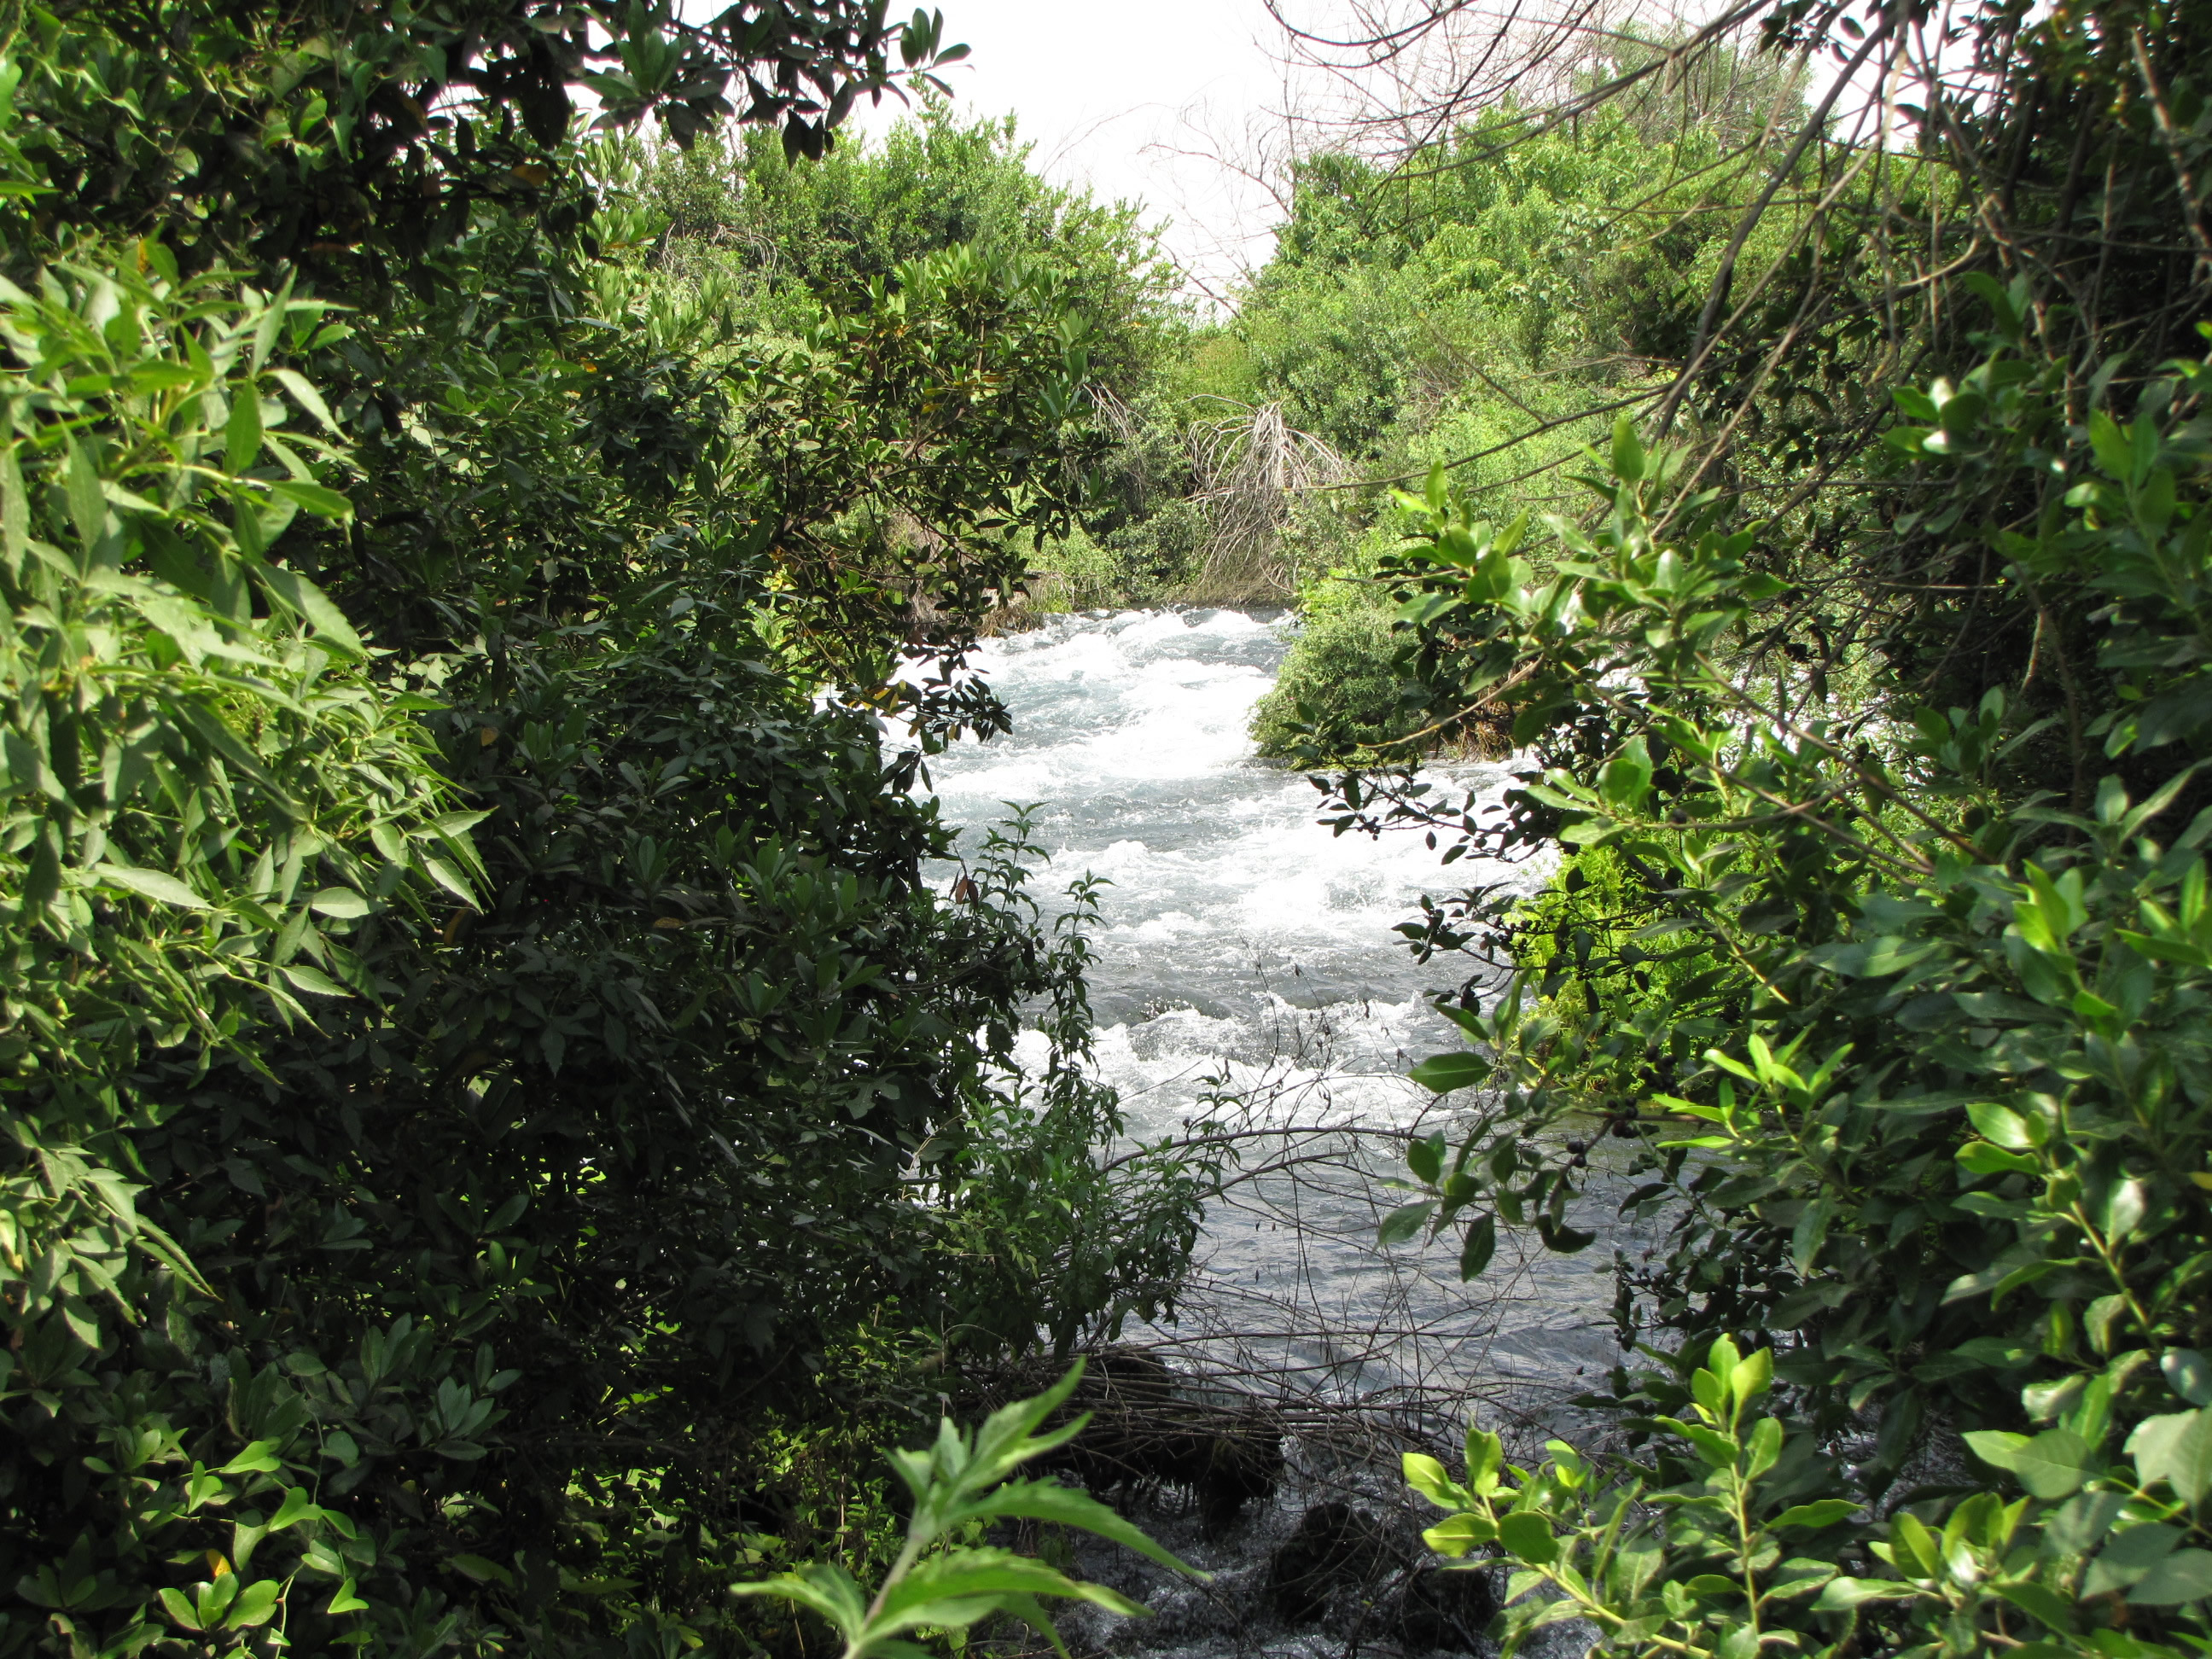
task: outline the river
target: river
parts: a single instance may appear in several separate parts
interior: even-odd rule
[[[1092,984],[1098,1074],[1119,1091],[1133,1135],[1171,1133],[1191,1115],[1209,1079],[1224,1079],[1246,1126],[1273,1133],[1249,1143],[1245,1179],[1211,1207],[1192,1288],[1178,1318],[1147,1338],[1208,1368],[1336,1396],[1558,1394],[1612,1361],[1607,1250],[1563,1259],[1509,1239],[1480,1285],[1459,1285],[1450,1243],[1383,1252],[1373,1241],[1378,1217],[1403,1197],[1380,1181],[1401,1174],[1404,1131],[1450,1122],[1449,1112],[1401,1075],[1412,1062],[1459,1041],[1424,997],[1450,975],[1447,964],[1422,967],[1390,930],[1415,912],[1419,894],[1494,877],[1464,862],[1446,872],[1418,835],[1334,836],[1315,816],[1321,799],[1305,777],[1257,761],[1248,728],[1254,705],[1271,688],[1289,643],[1282,624],[1232,610],[1091,612],[987,642],[977,665],[1013,714],[1012,734],[960,744],[930,764],[947,820],[976,827],[1005,817],[1007,803],[1035,804],[1036,836],[1051,852],[1040,890],[1091,872],[1104,878]],[[1502,789],[1504,769],[1462,768],[1454,781]],[[1579,1208],[1585,1226],[1606,1219],[1603,1181]]]
[[[1481,1281],[1460,1284],[1452,1241],[1384,1250],[1375,1242],[1410,1131],[1453,1126],[1462,1103],[1435,1101],[1402,1075],[1411,1063],[1460,1040],[1425,1000],[1450,970],[1417,963],[1391,929],[1416,912],[1419,895],[1498,876],[1462,862],[1446,872],[1419,836],[1336,836],[1316,819],[1321,799],[1304,777],[1258,762],[1247,728],[1289,648],[1283,624],[1233,610],[1075,615],[987,643],[977,664],[1013,714],[1012,733],[957,746],[929,765],[945,817],[975,836],[1014,803],[1036,805],[1035,836],[1050,852],[1039,893],[1091,872],[1104,878],[1092,981],[1097,1075],[1120,1092],[1130,1134],[1149,1139],[1178,1132],[1212,1093],[1217,1112],[1247,1133],[1236,1181],[1209,1206],[1188,1291],[1172,1321],[1125,1333],[1188,1376],[1270,1400],[1288,1432],[1282,1483],[1225,1534],[1211,1531],[1164,1493],[1139,1512],[1146,1526],[1214,1578],[1193,1586],[1107,1547],[1079,1547],[1079,1566],[1152,1607],[1154,1620],[1078,1617],[1069,1632],[1078,1649],[1172,1659],[1336,1659],[1366,1650],[1495,1652],[1474,1619],[1420,1633],[1401,1621],[1430,1560],[1417,1535],[1426,1512],[1398,1478],[1396,1450],[1410,1443],[1446,1448],[1470,1413],[1506,1432],[1521,1458],[1570,1416],[1559,1405],[1613,1362],[1608,1244],[1636,1243],[1611,1223],[1620,1186],[1600,1170],[1572,1218],[1607,1240],[1583,1255],[1558,1258],[1509,1235]],[[1316,1525],[1333,1515],[1355,1529],[1319,1550],[1345,1571],[1321,1616],[1286,1614],[1275,1584]],[[1554,1626],[1523,1651],[1567,1659],[1588,1647],[1588,1632]],[[1453,783],[1493,793],[1506,783],[1503,768],[1455,768]],[[1383,1565],[1354,1565],[1360,1526],[1390,1540]]]

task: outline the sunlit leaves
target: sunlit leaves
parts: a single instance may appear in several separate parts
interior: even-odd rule
[[[1082,1428],[1082,1419],[1042,1436],[1035,1431],[1073,1390],[1084,1369],[1081,1362],[1046,1394],[1002,1407],[975,1431],[963,1431],[946,1419],[927,1452],[892,1452],[892,1462],[913,1493],[915,1505],[905,1547],[872,1601],[841,1565],[818,1563],[798,1573],[731,1586],[738,1595],[776,1596],[808,1607],[824,1617],[845,1640],[844,1659],[907,1652],[904,1635],[926,1626],[963,1630],[995,1614],[1009,1613],[1059,1640],[1037,1596],[1084,1600],[1124,1616],[1144,1610],[1104,1586],[1071,1579],[1050,1565],[1002,1550],[945,1544],[961,1527],[1008,1518],[1042,1520],[1080,1528],[1111,1539],[1182,1572],[1200,1576],[1109,1509],[1080,1492],[1047,1482],[1012,1480],[1018,1466],[1064,1443]]]

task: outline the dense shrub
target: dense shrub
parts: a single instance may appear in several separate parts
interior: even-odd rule
[[[1252,729],[1260,754],[1273,759],[1317,751],[1330,757],[1347,757],[1403,738],[1422,723],[1418,704],[1408,701],[1399,659],[1403,641],[1393,633],[1394,617],[1386,611],[1352,603],[1311,614],[1300,629],[1274,686],[1255,710]]]
[[[1613,1262],[1623,1362],[1587,1407],[1615,1432],[1607,1456],[1555,1442],[1538,1468],[1505,1469],[1496,1438],[1471,1431],[1464,1479],[1424,1458],[1407,1473],[1449,1515],[1430,1535],[1449,1554],[1494,1551],[1510,1563],[1506,1635],[1587,1617],[1607,1652],[2173,1656],[2212,1641],[2205,1283],[2212,1138],[2203,1042],[2207,705],[2202,634],[2212,478],[2204,351],[2212,270],[2201,258],[2204,18],[2186,8],[2122,5],[2033,15],[1996,5],[1953,14],[1946,68],[1917,62],[1890,12],[1777,9],[1769,39],[1857,57],[1917,87],[1910,156],[1808,127],[1735,217],[1738,245],[1772,232],[1766,255],[1649,298],[1628,337],[1674,364],[1655,416],[1680,441],[1648,448],[1627,417],[1586,470],[1595,502],[1531,529],[1510,501],[1431,478],[1411,556],[1380,574],[1401,597],[1409,678],[1444,729],[1506,706],[1530,760],[1499,810],[1409,778],[1346,778],[1334,811],[1340,828],[1411,822],[1447,840],[1446,856],[1529,860],[1565,845],[1567,880],[1531,905],[1503,884],[1433,903],[1407,932],[1419,950],[1488,957],[1444,1007],[1474,1044],[1414,1069],[1435,1090],[1474,1090],[1463,1123],[1413,1150],[1424,1195],[1385,1222],[1393,1240],[1449,1227],[1468,1277],[1487,1270],[1501,1228],[1528,1227],[1563,1253],[1597,1242],[1568,1218],[1594,1167],[1633,1180],[1622,1207],[1662,1227],[1660,1248]],[[1766,213],[1807,157],[1820,191]],[[2083,193],[2085,168],[2161,185]]]
[[[706,289],[651,255],[665,222],[628,156],[572,133],[568,87],[585,73],[612,121],[655,108],[679,137],[725,117],[732,73],[803,153],[888,70],[902,34],[834,7],[805,25],[680,25],[639,9],[246,7],[179,3],[30,13],[0,70],[0,380],[9,416],[0,483],[0,679],[5,679],[0,1322],[0,1653],[724,1650],[795,1638],[780,1614],[745,1632],[726,1587],[822,1532],[800,1466],[825,1419],[878,1425],[920,1391],[915,1368],[981,1349],[1074,1342],[1171,1299],[1192,1238],[1196,1176],[1169,1160],[1101,1164],[1116,1104],[1082,1076],[1085,893],[1044,912],[1026,891],[1022,833],[963,844],[908,787],[923,750],[1006,717],[957,667],[979,623],[1020,580],[1023,540],[1075,522],[1107,442],[1085,420],[1090,319],[1066,272],[1012,254],[927,249],[833,307],[809,296],[781,337],[733,336]],[[1012,1064],[1017,1021],[1037,1009],[1051,1057],[1033,1078]],[[885,745],[881,714],[902,715],[921,750]],[[855,1516],[845,1545],[890,1538],[881,1516]],[[935,50],[927,18],[902,39],[925,68]],[[928,869],[964,864],[956,902]]]

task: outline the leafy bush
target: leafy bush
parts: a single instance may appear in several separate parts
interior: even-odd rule
[[[1546,582],[1437,482],[1408,614],[1472,671],[1455,697],[1514,678],[1532,735],[1585,710],[1607,723],[1601,758],[1562,748],[1524,793],[1577,848],[1607,850],[1668,901],[1667,936],[1706,941],[1714,964],[1648,1007],[1672,1085],[1650,1095],[1651,1043],[1619,1044],[1600,1006],[1531,1006],[1523,981],[1488,1006],[1449,1009],[1486,1051],[1437,1057],[1414,1073],[1439,1091],[1484,1082],[1494,1091],[1450,1158],[1440,1136],[1414,1165],[1434,1191],[1396,1224],[1468,1219],[1471,1267],[1498,1222],[1535,1221],[1555,1249],[1591,1243],[1562,1220],[1576,1167],[1528,1137],[1598,1099],[1642,1121],[1647,1182],[1630,1200],[1672,1216],[1673,1248],[1650,1266],[1621,1262],[1623,1327],[1672,1334],[1672,1362],[1614,1378],[1613,1405],[1648,1431],[1735,1363],[1726,1343],[1763,1333],[1809,1452],[1878,1418],[1879,1431],[1851,1465],[1797,1461],[1772,1495],[1851,1528],[1793,1564],[1740,1540],[1741,1571],[1668,1596],[1665,1618],[1963,1653],[2021,1612],[2066,1651],[2124,1618],[2140,1638],[2197,1630],[2211,1582],[2194,1511],[2204,1489],[2166,1438],[2195,1431],[2163,1379],[2196,1406],[2208,1325],[2200,1288],[2212,1130],[2202,1098],[2207,811],[2163,838],[2159,825],[2193,787],[2205,708],[2194,597],[2205,577],[2208,364],[2175,363],[2124,425],[2103,409],[2069,430],[2057,371],[2031,356],[2024,291],[1979,285],[1996,320],[1984,362],[1958,384],[1901,393],[1894,450],[1948,472],[1963,495],[2057,478],[2033,533],[1991,531],[2019,581],[2071,586],[2094,605],[2113,696],[2084,734],[2157,784],[2142,799],[2114,772],[2085,814],[2008,788],[2007,760],[2038,733],[2010,722],[2002,691],[1890,732],[1782,714],[1747,687],[1719,647],[1784,585],[1747,563],[1756,532],[1726,529],[1717,500],[1654,522],[1676,465],[1619,428],[1595,533],[1554,521],[1569,555]],[[1991,1473],[1980,1497],[1887,1493],[1934,1429],[1961,1433]],[[1714,1462],[1714,1492],[1773,1468],[1780,1426]],[[2050,1501],[2099,1488],[2049,1522],[2040,1558],[2020,1545],[2047,1512],[1998,1498],[1998,1471]],[[1599,1598],[1651,1646],[1640,1567]],[[1569,1458],[1531,1506],[1558,1516],[1583,1477]],[[2106,1484],[2107,1430],[2136,1461]],[[1550,1547],[1530,1533],[1516,1553],[1540,1568]],[[1949,1540],[1920,1554],[1923,1524]]]
[[[1875,1525],[1823,1439],[1786,1416],[1757,1415],[1774,1375],[1772,1350],[1743,1352],[1721,1336],[1671,1413],[1650,1418],[1644,1455],[1624,1470],[1607,1470],[1562,1441],[1536,1471],[1504,1467],[1498,1436],[1470,1428],[1462,1482],[1422,1454],[1405,1456],[1407,1482],[1449,1515],[1423,1535],[1449,1558],[1492,1546],[1510,1564],[1503,1624],[1509,1651],[1544,1626],[1577,1618],[1595,1626],[1601,1648],[1732,1658],[1779,1644],[1832,1654],[1844,1648],[1926,1654],[2124,1652],[2143,1658],[2202,1650],[2196,1605],[2212,1594],[2212,1551],[2186,1546],[2209,1485],[2203,1448],[2212,1442],[2212,1362],[2193,1351],[2171,1350],[2162,1370],[2177,1393],[2150,1402],[2178,1407],[2143,1419],[2116,1459],[2109,1376],[2063,1397],[2030,1388],[2022,1402],[2048,1428],[2034,1435],[1984,1430],[1966,1437],[1981,1462],[2015,1475],[2026,1494],[2011,1501],[1991,1489],[1905,1503]],[[2177,1648],[2132,1634],[2175,1619],[2185,1623]],[[2100,1601],[2115,1618],[2099,1635],[2081,1601]]]
[[[1117,1105],[1083,1076],[1085,893],[1055,919],[1027,894],[1023,832],[965,847],[909,787],[921,754],[885,748],[878,716],[904,715],[925,750],[1006,716],[959,668],[979,622],[1020,577],[1020,540],[1073,523],[1104,440],[1085,420],[1088,322],[1060,275],[1019,260],[939,250],[780,342],[733,340],[700,291],[650,260],[653,210],[615,156],[571,133],[566,88],[587,73],[611,121],[657,108],[678,136],[720,116],[730,74],[763,64],[752,112],[816,149],[852,97],[938,52],[931,19],[894,31],[832,7],[804,41],[611,7],[582,12],[210,6],[32,12],[0,75],[0,381],[9,417],[0,481],[0,675],[6,685],[0,1295],[0,1653],[572,1651],[755,1650],[726,1586],[790,1547],[792,1442],[902,1406],[924,1360],[1083,1337],[1172,1303],[1202,1176],[1164,1156],[1101,1170]],[[1012,1065],[1017,1021],[1041,1006],[1052,1058],[1035,1078]],[[925,865],[965,854],[961,902],[939,895]]]
[[[1408,702],[1398,659],[1405,641],[1392,632],[1393,618],[1388,612],[1353,604],[1311,614],[1294,640],[1274,686],[1255,710],[1252,729],[1260,754],[1273,758],[1320,757],[1324,764],[1404,738],[1423,723],[1417,704]]]
[[[922,1653],[908,1637],[916,1633],[960,1632],[1000,1617],[1027,1625],[1066,1652],[1039,1597],[1082,1600],[1127,1617],[1145,1610],[1104,1586],[1075,1581],[1045,1563],[1002,1549],[961,1542],[996,1522],[1022,1521],[1079,1528],[1120,1543],[1180,1572],[1203,1577],[1103,1504],[1050,1480],[1012,1480],[1020,1464],[1054,1450],[1081,1433],[1087,1414],[1042,1436],[1034,1431],[1074,1389],[1084,1369],[1079,1361],[1061,1382],[1039,1396],[1001,1407],[970,1436],[945,1419],[929,1449],[892,1452],[891,1462],[912,1496],[912,1510],[905,1540],[872,1599],[844,1567],[830,1562],[735,1587],[740,1594],[783,1598],[819,1613],[845,1641],[843,1659]]]

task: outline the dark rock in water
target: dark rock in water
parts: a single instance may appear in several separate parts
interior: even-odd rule
[[[1458,1568],[1425,1567],[1409,1575],[1396,1607],[1391,1632],[1407,1650],[1432,1650],[1472,1654],[1483,1650],[1479,1639],[1499,1608],[1494,1570],[1486,1564]]]
[[[1091,1419],[1078,1439],[1042,1462],[1042,1468],[1064,1469],[1092,1490],[1102,1492],[1155,1486],[1181,1486],[1194,1493],[1206,1535],[1218,1536],[1236,1521],[1248,1502],[1273,1494],[1284,1470],[1281,1430],[1262,1402],[1185,1394],[1182,1380],[1152,1354],[1109,1347],[1089,1357],[1085,1376],[1057,1421],[1082,1412]],[[1009,1399],[1036,1389],[1014,1376],[1005,1384]]]
[[[1293,1625],[1322,1622],[1332,1612],[1332,1605],[1346,1593],[1368,1589],[1392,1573],[1397,1564],[1387,1527],[1372,1515],[1334,1500],[1309,1509],[1291,1535],[1269,1559],[1266,1590],[1267,1602],[1277,1616]]]
[[[1218,1535],[1237,1520],[1248,1503],[1272,1496],[1285,1468],[1280,1437],[1259,1413],[1252,1413],[1218,1426],[1205,1441],[1205,1462],[1194,1482],[1202,1523],[1208,1535]]]

